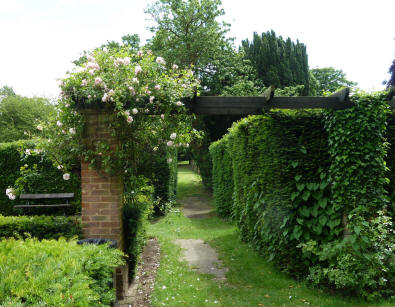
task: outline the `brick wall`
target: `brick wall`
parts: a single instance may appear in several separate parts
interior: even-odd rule
[[[116,240],[119,249],[124,250],[124,246],[122,228],[123,184],[122,176],[116,175],[111,176],[103,171],[89,168],[89,162],[81,162],[82,205],[82,212],[83,234],[85,238],[103,238]],[[108,126],[113,117],[105,110],[83,109],[79,111],[84,115],[85,125],[83,141],[87,146],[94,148],[97,142],[106,141],[113,150],[118,144],[117,139],[109,133]],[[114,281],[118,300],[124,299],[123,298],[128,286],[128,268],[125,266],[116,269]]]

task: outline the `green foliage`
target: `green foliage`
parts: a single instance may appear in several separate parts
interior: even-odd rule
[[[31,141],[21,141],[17,142],[0,144],[0,214],[5,215],[26,214],[28,209],[20,209],[14,208],[14,205],[21,205],[26,203],[22,200],[11,200],[7,197],[5,192],[8,187],[16,185],[15,192],[18,196],[21,193],[51,193],[72,192],[76,195],[71,202],[72,206],[65,209],[51,208],[37,208],[28,210],[33,210],[34,214],[48,214],[63,213],[64,211],[68,214],[75,214],[81,211],[81,187],[79,170],[75,168],[75,172],[71,175],[69,180],[64,180],[62,176],[62,171],[56,168],[45,152],[40,152],[34,151],[35,144]]]
[[[232,212],[233,200],[233,185],[234,187],[233,179],[232,160],[228,148],[228,136],[224,136],[223,138],[211,144],[210,149],[209,147],[211,157],[213,162],[213,169],[212,173],[213,189],[214,201],[218,215],[222,217],[231,217]]]
[[[159,52],[172,62],[184,67],[194,66],[199,71],[205,68],[228,44],[225,34],[228,30],[229,25],[225,23],[217,21],[218,18],[224,15],[220,0],[195,0],[191,1],[179,0],[160,0],[149,6],[145,12],[150,15],[155,24],[150,28],[155,35],[150,43],[154,52]]]
[[[388,72],[392,75],[391,76],[389,80],[387,82],[387,88],[390,88],[391,86],[395,86],[395,61],[394,59],[390,67]]]
[[[0,100],[0,143],[5,142],[9,142],[18,140],[31,138],[31,135],[37,131],[37,127],[38,121],[46,121],[55,111],[54,106],[50,104],[48,100],[43,98],[31,98],[14,95],[9,95]]]
[[[323,68],[316,68],[309,71],[318,83],[317,94],[322,95],[327,92],[333,93],[343,87],[352,87],[357,85],[357,83],[350,81],[346,79],[346,74],[342,70],[338,70],[332,67],[327,67]]]
[[[145,245],[146,241],[146,229],[149,215],[152,213],[153,207],[153,187],[148,184],[148,179],[142,176],[138,177],[130,176],[125,184],[123,215],[123,224],[124,230],[125,250],[128,256],[129,268],[129,279],[133,280],[135,269],[138,259],[138,257]]]
[[[79,219],[74,217],[52,216],[11,216],[5,217],[0,215],[0,238],[24,238],[33,237],[39,239],[57,239],[61,237],[69,238],[80,237],[82,233],[82,228]]]
[[[341,111],[330,111],[326,113],[325,125],[328,135],[329,152],[331,159],[331,163],[328,174],[332,190],[331,194],[334,210],[347,213],[358,208],[364,216],[369,217],[386,204],[386,193],[384,188],[387,183],[385,158],[388,144],[385,139],[387,112],[387,98],[385,93],[380,92],[375,94],[356,94],[351,97],[355,107]]]
[[[0,305],[5,306],[94,306],[109,306],[115,298],[112,282],[114,269],[123,263],[122,254],[118,249],[110,249],[105,245],[100,246],[92,245],[78,246],[75,241],[68,241],[64,239],[56,240],[44,240],[40,242],[36,239],[18,240],[10,239],[0,241],[0,266],[1,270],[0,287]]]
[[[256,70],[258,78],[267,86],[273,85],[280,88],[288,86],[304,85],[304,94],[309,93],[309,75],[308,62],[306,50],[306,46],[298,41],[294,44],[289,37],[285,41],[280,35],[278,38],[273,30],[259,35],[254,32],[252,41],[246,40],[242,41],[242,47],[246,54],[246,58],[250,60],[252,65]]]
[[[365,298],[371,301],[376,301],[383,297],[390,297],[395,295],[395,238],[391,220],[383,211],[379,211],[377,216],[368,222],[362,217],[355,213],[349,215],[351,227],[353,234],[342,241],[333,242],[320,246],[312,241],[307,244],[302,244],[303,252],[308,254],[312,253],[319,257],[320,264],[310,268],[310,272],[308,279],[311,283],[318,285],[333,286],[347,293],[351,293]]]
[[[14,96],[16,95],[12,87],[10,87],[6,85],[0,88],[0,101],[6,97],[10,96]]]

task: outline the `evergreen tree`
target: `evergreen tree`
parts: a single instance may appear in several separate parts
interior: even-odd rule
[[[392,65],[391,64],[390,68],[388,72],[392,75],[391,76],[388,82],[387,83],[387,88],[392,87],[390,86],[395,86],[395,60],[393,60]]]
[[[288,86],[304,85],[304,94],[309,94],[309,83],[310,77],[308,65],[308,59],[306,51],[306,46],[298,41],[294,44],[289,37],[285,41],[280,35],[278,38],[273,30],[271,31],[258,35],[255,31],[251,42],[247,39],[241,42],[247,59],[249,59],[256,70],[258,78],[267,86],[272,85],[280,88]]]

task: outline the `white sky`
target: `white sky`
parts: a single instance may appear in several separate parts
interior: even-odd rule
[[[12,86],[18,95],[55,97],[59,94],[57,78],[63,77],[72,66],[71,61],[77,58],[83,50],[89,50],[109,40],[120,40],[121,36],[127,34],[139,34],[143,42],[152,35],[146,28],[149,24],[144,8],[154,1],[143,0],[0,0],[0,87],[4,85]],[[261,33],[272,29],[284,38],[298,39],[307,46],[310,68],[332,66],[345,72],[349,80],[356,81],[361,89],[368,90],[383,90],[382,81],[389,78],[388,70],[395,56],[395,21],[393,15],[395,11],[395,0],[389,0],[274,0],[270,1],[260,0],[222,0],[226,14],[224,20],[232,24],[230,35],[236,38],[236,47],[244,38],[251,38],[254,31]]]

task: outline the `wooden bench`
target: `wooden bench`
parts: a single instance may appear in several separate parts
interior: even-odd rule
[[[17,205],[13,207],[17,208],[35,208],[56,207],[68,207],[72,205],[70,204],[69,203],[69,199],[74,198],[74,193],[53,193],[49,194],[21,194],[19,199],[23,199],[27,200],[27,201],[26,205]],[[65,199],[65,203],[61,204],[31,204],[30,201],[39,200],[46,200],[53,199]]]

